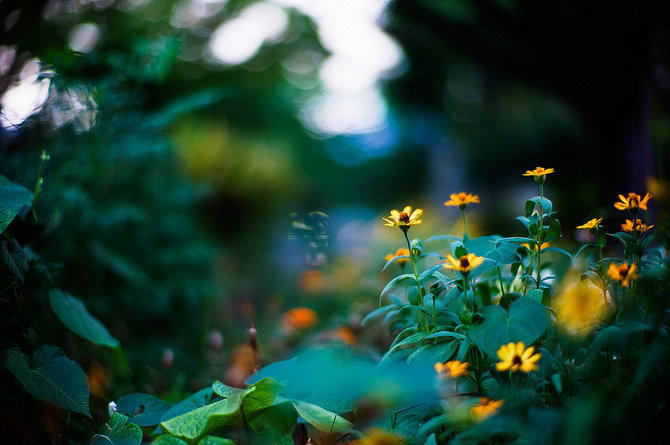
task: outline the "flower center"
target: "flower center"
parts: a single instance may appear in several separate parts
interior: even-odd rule
[[[400,212],[399,215],[398,220],[401,222],[405,223],[409,223],[410,219],[409,215],[405,212]]]
[[[468,258],[466,256],[462,256],[459,260],[460,264],[460,267],[464,269],[467,269],[470,265]]]
[[[520,356],[515,354],[513,358],[512,359],[512,365],[514,365],[518,366],[522,364],[522,360]]]
[[[622,279],[625,279],[629,271],[629,269],[627,265],[622,265],[619,270],[620,276],[621,274]]]

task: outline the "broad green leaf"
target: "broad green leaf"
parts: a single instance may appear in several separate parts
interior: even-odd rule
[[[444,362],[450,359],[454,354],[458,348],[459,344],[457,341],[450,341],[436,344],[429,344],[420,346],[407,357],[407,362],[411,363],[415,361],[421,362],[425,362],[431,365],[437,362]]]
[[[64,325],[69,329],[80,336],[94,343],[115,348],[119,347],[119,341],[111,336],[105,326],[96,318],[90,314],[82,301],[75,297],[59,289],[52,289],[49,295],[51,306],[54,312]]]
[[[28,189],[19,184],[13,183],[4,176],[0,175],[0,233],[3,233],[23,207],[29,207],[32,205],[33,195]]]
[[[162,435],[155,437],[151,443],[154,445],[189,445],[189,443],[175,436],[168,434],[162,434]]]
[[[309,423],[319,430],[325,432],[341,432],[344,430],[352,427],[352,423],[340,416],[317,405],[300,400],[294,400],[292,403],[299,415]]]
[[[471,324],[468,334],[474,343],[484,352],[495,358],[497,350],[505,343],[521,341],[528,347],[543,334],[547,327],[548,320],[544,306],[533,298],[523,297],[513,301],[507,314],[502,307],[495,305],[486,306],[480,311],[483,318],[480,322]]]
[[[398,308],[397,307],[394,303],[390,305],[384,306],[376,309],[372,311],[367,315],[364,318],[361,322],[361,325],[364,326],[371,320],[394,309]]]
[[[90,394],[85,373],[78,364],[67,357],[59,347],[43,345],[35,352],[31,363],[26,355],[16,348],[9,349],[4,360],[5,365],[31,395],[39,399],[47,401],[65,409],[91,417],[89,410],[89,400]]]
[[[27,253],[14,238],[0,241],[0,260],[15,277],[19,279],[20,283],[24,281],[24,277],[29,268],[29,258]]]
[[[215,428],[225,425],[241,426],[255,418],[259,411],[272,405],[280,389],[281,385],[271,378],[264,378],[248,388],[234,393],[229,397],[160,423],[163,430],[186,440],[193,440],[198,438]],[[240,410],[244,409],[244,417]]]
[[[163,414],[160,419],[160,423],[189,412],[206,405],[210,402],[214,393],[212,387],[207,387],[198,391],[167,410]],[[158,434],[162,433],[162,429],[159,424],[156,429],[152,434]]]
[[[198,445],[235,445],[235,444],[232,440],[225,438],[214,436],[209,435],[204,437],[198,442]]]
[[[415,280],[415,278],[413,274],[403,274],[392,279],[385,287],[380,294],[380,302],[383,295],[389,290],[399,284],[403,281],[409,279]]]
[[[98,437],[94,440],[93,444],[97,445],[111,442],[115,445],[140,445],[143,435],[141,428],[137,425],[133,423],[127,423],[128,417],[117,412],[113,414],[110,420],[101,427]]]
[[[155,425],[159,424],[165,412],[172,408],[172,404],[150,394],[138,393],[134,393],[123,396],[116,401],[118,412],[130,417],[130,421],[142,427]]]

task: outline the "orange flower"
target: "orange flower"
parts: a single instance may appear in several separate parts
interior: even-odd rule
[[[442,266],[445,268],[459,271],[461,274],[466,275],[470,273],[473,269],[480,265],[484,262],[484,258],[477,256],[473,253],[461,256],[457,261],[452,255],[448,255],[447,259],[450,263],[446,263]]]
[[[443,376],[447,376],[453,379],[468,373],[467,367],[468,369],[469,363],[467,362],[461,362],[457,360],[452,360],[454,361],[449,361],[443,364],[439,362],[435,363],[434,367],[437,373]]]
[[[478,404],[471,408],[470,413],[476,420],[480,421],[485,419],[497,413],[498,409],[503,405],[504,401],[502,400],[492,400],[486,397],[481,397]]]
[[[588,230],[598,228],[603,219],[604,218],[594,218],[589,221],[585,223],[582,225],[575,227],[578,229],[586,229]]]
[[[408,249],[406,248],[400,248],[394,253],[396,254],[388,254],[384,257],[387,262],[394,258],[398,256],[409,256],[410,254]],[[395,261],[400,267],[402,267],[408,262],[408,258],[402,258]]]
[[[626,219],[626,223],[622,224],[621,225],[622,230],[626,232],[633,232],[637,231],[643,233],[650,229],[654,227],[654,225],[647,226],[647,225],[643,223],[640,219],[636,219],[634,224],[632,220]]]
[[[525,176],[533,176],[536,180],[540,177],[543,181],[545,179],[547,174],[550,174],[555,172],[556,171],[552,168],[547,168],[547,169],[538,166],[533,170],[528,170],[522,175]]]
[[[641,199],[640,195],[631,192],[625,197],[619,193],[620,202],[616,202],[614,205],[616,209],[621,210],[630,210],[634,215],[641,209],[647,211],[647,203],[652,196],[648,193],[646,193],[645,197]]]
[[[391,210],[388,218],[381,218],[387,223],[384,225],[391,227],[398,227],[405,231],[409,229],[410,226],[420,224],[422,222],[419,218],[421,217],[423,210],[421,209],[416,209],[412,213],[411,206],[406,206],[403,211]]]
[[[630,281],[636,279],[639,275],[635,274],[636,268],[635,262],[629,266],[627,262],[617,265],[612,262],[609,266],[607,272],[608,277],[609,277],[615,281],[619,282],[622,287],[627,287],[630,283]]]
[[[323,293],[326,291],[327,287],[326,277],[322,271],[318,269],[308,269],[301,273],[298,279],[299,288],[303,292],[310,295],[318,295]]]
[[[537,244],[533,244],[531,248],[531,245],[528,243],[522,243],[521,246],[523,246],[527,248],[529,250],[537,251]],[[544,249],[548,247],[550,247],[550,243],[548,242],[541,244],[540,249]]]
[[[469,203],[480,203],[478,195],[473,195],[465,192],[461,192],[457,194],[450,194],[450,200],[444,203],[445,206],[458,206],[461,210],[465,210]]]
[[[534,347],[525,348],[524,342],[519,342],[515,343],[511,342],[506,345],[502,345],[497,352],[497,354],[501,361],[496,364],[496,369],[499,371],[511,370],[513,372],[522,371],[526,373],[539,369],[538,361],[542,358],[540,353],[535,353]]]
[[[297,307],[287,311],[282,318],[282,324],[285,328],[295,330],[306,330],[316,325],[318,321],[318,316],[313,310],[305,307]]]

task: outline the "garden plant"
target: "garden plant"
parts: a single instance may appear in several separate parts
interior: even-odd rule
[[[621,229],[609,234],[604,227],[608,221],[596,215],[575,229],[585,235],[583,245],[573,254],[556,246],[562,236],[559,213],[545,193],[544,184],[557,174],[553,168],[538,167],[522,174],[537,184],[539,195],[528,198],[518,221],[525,232],[518,236],[489,235],[469,237],[467,209],[481,204],[477,195],[455,192],[444,205],[460,209],[464,230],[462,235],[438,235],[422,240],[412,237],[414,229],[432,216],[410,206],[391,211],[382,221],[406,246],[389,257],[383,268],[401,271],[380,290],[379,305],[361,323],[362,331],[382,327],[395,337],[377,358],[341,343],[298,351],[294,358],[265,365],[239,388],[217,381],[173,403],[149,393],[129,393],[108,401],[98,429],[90,435],[90,444],[165,444],[346,443],[369,444],[514,443],[613,443],[662,438],[667,433],[670,353],[667,246],[657,243],[656,226],[647,216],[654,198],[651,194],[625,193],[611,203],[621,217],[612,222]],[[91,416],[90,396],[95,382],[57,346],[42,345],[29,357],[15,346],[6,350],[3,363],[28,394],[79,416]],[[2,259],[13,278],[4,284],[13,290],[13,304],[19,304],[27,274],[41,274],[47,283],[50,271],[37,255],[9,234],[37,220],[33,212],[43,184],[39,175],[34,192],[2,177]],[[123,361],[119,343],[77,297],[55,287],[47,292],[51,311],[67,328],[90,343],[110,348]],[[256,334],[252,329],[249,345],[258,349]]]

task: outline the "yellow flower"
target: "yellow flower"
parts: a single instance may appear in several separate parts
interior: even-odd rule
[[[531,245],[528,243],[522,243],[521,246],[523,246],[527,248],[530,252],[530,250],[537,251],[537,244],[533,244],[531,248]],[[540,249],[542,250],[548,247],[550,247],[550,243],[548,242],[541,244]]]
[[[396,254],[388,254],[384,257],[387,262],[394,258],[398,256],[403,256],[401,255],[409,256],[410,254],[408,249],[406,248],[400,248],[394,253]],[[408,259],[404,258],[403,258],[396,260],[396,262],[400,267],[403,267],[408,261]]]
[[[605,314],[608,309],[603,294],[603,290],[594,284],[589,280],[583,280],[577,279],[568,284],[555,300],[555,306],[558,320],[564,323],[567,329],[574,334],[579,334],[583,335],[589,332]]]
[[[469,363],[467,362],[461,362],[457,360],[452,360],[454,361],[449,361],[443,364],[439,362],[435,363],[434,367],[437,373],[443,376],[447,376],[453,379],[468,373],[467,367],[468,369]]]
[[[548,173],[549,174],[553,173],[556,171],[552,168],[547,168],[547,169],[538,166],[533,170],[528,170],[522,175],[525,176],[532,176],[536,178],[540,178],[544,179]]]
[[[476,420],[480,421],[485,419],[497,413],[498,409],[503,405],[504,401],[502,400],[492,400],[486,397],[479,398],[479,403],[471,408],[470,413]]]
[[[582,225],[575,227],[578,229],[589,229],[587,230],[598,228],[603,219],[604,218],[594,218],[589,221],[585,223]]]
[[[389,217],[383,218],[386,222],[385,226],[394,227],[399,227],[403,230],[408,230],[410,226],[420,224],[422,222],[419,218],[421,217],[423,210],[421,209],[417,209],[412,212],[411,207],[407,206],[400,212],[396,210],[391,210]]]
[[[450,262],[443,265],[444,268],[456,270],[460,272],[464,275],[468,274],[475,268],[483,263],[484,259],[483,257],[478,257],[473,253],[461,256],[457,261],[452,255],[448,255],[447,260]]]
[[[532,346],[526,349],[524,343],[520,341],[516,343],[511,342],[506,345],[501,346],[497,352],[497,354],[501,361],[496,364],[496,369],[499,371],[511,370],[513,372],[522,371],[527,373],[539,369],[538,361],[540,360],[542,354],[538,353],[534,354],[535,348]]]
[[[444,203],[445,206],[458,206],[462,211],[471,203],[480,203],[478,195],[473,195],[465,192],[461,192],[457,194],[450,194],[450,200]]]
[[[403,437],[379,428],[375,428],[370,431],[368,431],[366,436],[350,442],[346,442],[352,445],[402,445],[406,443],[406,441]]]
[[[625,219],[627,223],[621,224],[621,229],[626,232],[633,232],[637,231],[642,233],[654,227],[654,225],[647,226],[647,225],[643,223],[640,219],[636,219],[634,224],[632,220]]]
[[[607,272],[608,277],[609,277],[615,281],[619,282],[622,287],[626,287],[629,285],[630,281],[635,279],[639,276],[635,273],[636,269],[636,266],[634,262],[629,266],[627,262],[617,265],[612,262],[609,266]]]
[[[616,202],[614,205],[616,209],[621,210],[629,210],[635,214],[641,209],[647,211],[647,203],[652,196],[648,193],[646,193],[645,197],[641,199],[640,195],[631,192],[625,197],[619,193],[620,202]]]

